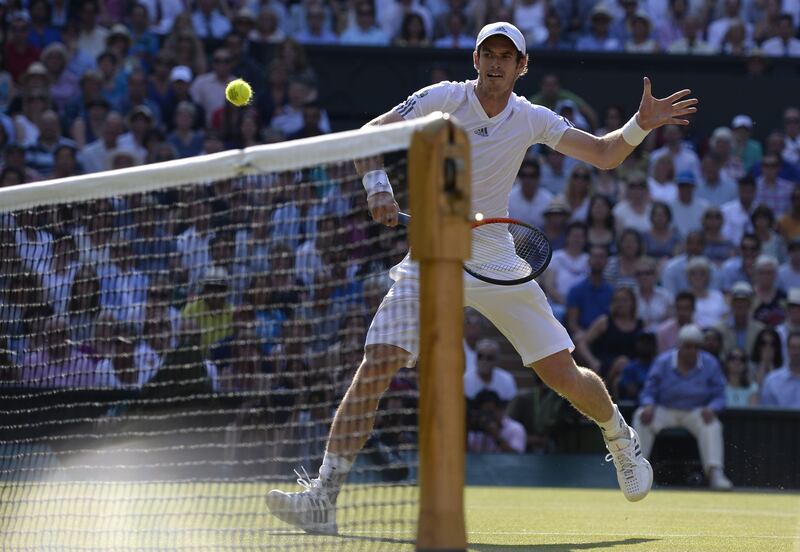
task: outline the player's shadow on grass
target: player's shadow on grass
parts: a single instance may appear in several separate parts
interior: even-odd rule
[[[473,552],[508,552],[525,550],[535,552],[568,552],[588,550],[603,550],[609,547],[618,546],[642,544],[655,541],[659,539],[635,538],[630,538],[626,539],[594,542],[578,543],[538,544],[512,544],[508,545],[500,544],[468,544],[468,551]]]

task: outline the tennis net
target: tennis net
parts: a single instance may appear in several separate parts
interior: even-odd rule
[[[0,190],[0,548],[7,550],[394,550],[412,548],[417,516],[417,381],[414,371],[401,370],[380,402],[376,425],[339,498],[339,537],[308,536],[268,515],[263,495],[274,487],[296,490],[294,470],[316,476],[333,414],[363,355],[364,339],[371,317],[390,285],[387,270],[407,253],[406,231],[379,226],[368,219],[365,195],[352,161],[383,154],[398,201],[405,202],[407,153],[411,136],[426,120],[366,130]]]

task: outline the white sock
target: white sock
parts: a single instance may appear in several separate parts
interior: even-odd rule
[[[605,422],[596,421],[596,422],[603,432],[604,437],[606,441],[612,441],[623,436],[628,437],[628,426],[624,419],[620,414],[617,406],[613,404],[613,413],[611,418]]]
[[[324,486],[328,489],[334,502],[338,492],[347,477],[352,464],[352,462],[343,457],[330,452],[326,451],[324,455],[322,464],[319,470],[319,477]]]

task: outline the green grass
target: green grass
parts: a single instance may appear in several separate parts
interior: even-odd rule
[[[414,550],[415,489],[351,485],[343,496],[339,519],[344,534],[339,537],[314,537],[297,532],[268,515],[262,498],[268,484],[198,483],[47,483],[9,486],[0,489],[0,550],[77,550],[86,548],[115,551],[147,549],[194,550],[392,550]],[[535,551],[716,552],[800,552],[800,495],[789,493],[655,491],[642,502],[631,505],[615,490],[475,487],[466,490],[467,521],[471,551]],[[373,503],[372,515],[382,522],[366,522],[363,508],[352,508],[352,504]]]

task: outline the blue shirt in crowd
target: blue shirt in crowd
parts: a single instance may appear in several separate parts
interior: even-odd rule
[[[787,367],[783,367],[768,374],[764,380],[762,387],[761,398],[761,405],[783,408],[791,408],[800,409],[800,374],[794,373]]]
[[[704,351],[698,353],[697,365],[686,374],[679,372],[677,366],[677,350],[673,349],[658,356],[649,372],[644,388],[640,395],[640,405],[652,404],[673,409],[690,410],[707,407],[715,411],[721,411],[725,406],[725,389],[726,381],[718,361],[710,354]]]
[[[614,288],[604,279],[597,287],[592,283],[591,276],[579,282],[569,290],[567,297],[567,307],[575,307],[579,309],[579,323],[582,328],[587,329],[591,324],[595,320],[601,315],[608,314],[613,293]]]

